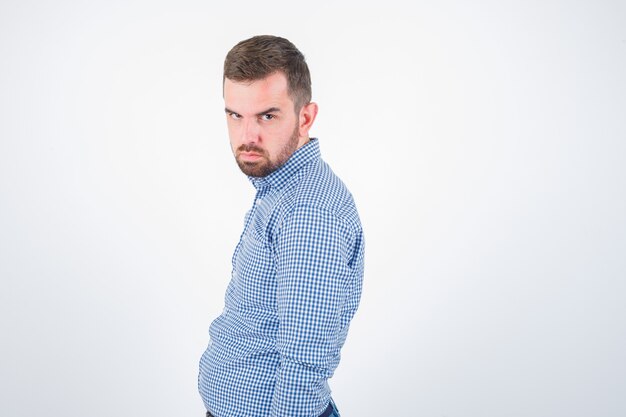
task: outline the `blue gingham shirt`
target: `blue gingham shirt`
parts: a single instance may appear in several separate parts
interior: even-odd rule
[[[361,225],[352,196],[345,186],[321,158],[318,140],[313,139],[296,151],[282,167],[264,178],[250,178],[257,191],[252,209],[246,214],[244,229],[232,259],[232,277],[226,292],[224,311],[209,327],[210,342],[200,361],[199,390],[207,409],[218,417],[315,417],[323,412],[330,400],[330,390],[327,382],[337,367],[350,322],[358,306],[362,289],[364,243]]]

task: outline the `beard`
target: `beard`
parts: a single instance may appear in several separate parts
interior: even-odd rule
[[[257,177],[264,177],[269,175],[278,169],[291,157],[298,147],[299,138],[298,126],[296,125],[290,139],[279,152],[276,158],[272,160],[270,156],[266,150],[253,144],[240,146],[237,150],[235,155],[236,161],[241,171],[248,176]],[[255,152],[261,156],[260,160],[252,162],[240,160],[239,155],[240,152]]]

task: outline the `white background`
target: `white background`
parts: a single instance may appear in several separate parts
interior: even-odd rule
[[[331,387],[344,417],[355,416],[582,416],[625,416],[626,410],[626,4],[622,1],[267,2],[151,1],[3,1],[0,13],[0,416],[201,416],[205,412],[196,389],[197,364],[208,340],[207,327],[221,310],[230,271],[230,257],[254,192],[230,155],[221,96],[221,74],[224,55],[236,42],[256,34],[277,34],[291,39],[306,55],[313,77],[314,99],[321,109],[311,134],[320,138],[323,156],[353,191],[367,235],[365,291]]]

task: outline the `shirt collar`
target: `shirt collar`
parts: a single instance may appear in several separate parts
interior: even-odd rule
[[[256,177],[248,176],[249,179],[257,190],[264,188],[268,186],[279,188],[283,186],[288,179],[305,165],[314,160],[319,159],[321,155],[319,147],[319,142],[317,138],[312,138],[305,144],[296,150],[292,156],[279,169],[264,177]]]

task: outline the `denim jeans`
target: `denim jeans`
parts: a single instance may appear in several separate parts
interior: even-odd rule
[[[322,415],[324,417],[340,417],[339,411],[338,410],[333,400],[331,399],[330,403],[327,409],[326,409]],[[214,417],[211,413],[207,411],[206,416],[207,417]],[[330,408],[330,413],[329,411]]]
[[[336,405],[332,399],[331,398],[330,404],[332,407],[332,413],[328,416],[331,417],[340,417],[340,414],[336,406]]]

